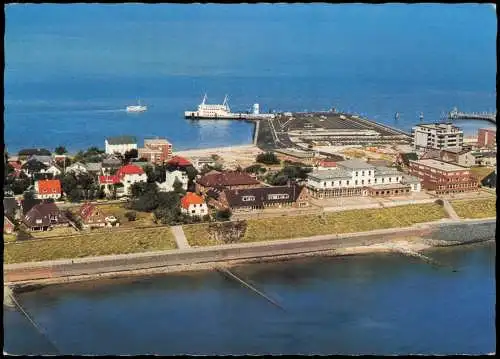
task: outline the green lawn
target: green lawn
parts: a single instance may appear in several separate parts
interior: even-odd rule
[[[176,247],[174,238],[169,227],[161,227],[163,228],[142,229],[123,231],[112,229],[105,233],[92,233],[84,234],[68,237],[61,237],[50,239],[45,239],[12,243],[4,243],[4,263],[13,263],[50,260],[69,258],[78,258],[92,256],[132,253],[159,250],[175,249]]]
[[[433,221],[447,217],[441,205],[433,204],[408,205],[378,209],[353,210],[316,215],[295,216],[253,219],[247,221],[248,226],[242,242],[251,242],[278,239],[287,239],[328,234],[335,234],[359,232],[389,228],[410,226],[414,224]],[[198,225],[195,229],[192,224],[183,226],[189,245],[205,246],[219,244],[209,239],[208,230],[208,225]]]
[[[470,170],[471,174],[478,178],[480,181],[486,177],[488,175],[496,169],[493,167],[486,167],[478,166],[476,167],[471,167]]]
[[[459,200],[451,201],[452,206],[459,217],[464,218],[474,219],[481,218],[496,217],[496,198],[487,198],[489,199],[465,200]]]

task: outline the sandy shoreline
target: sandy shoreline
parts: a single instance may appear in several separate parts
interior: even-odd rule
[[[243,167],[254,163],[257,155],[263,151],[255,145],[250,144],[248,145],[228,146],[203,149],[194,149],[178,151],[174,151],[174,155],[185,157],[191,160],[197,157],[211,157],[211,155],[215,154],[221,157],[226,164],[238,164]]]

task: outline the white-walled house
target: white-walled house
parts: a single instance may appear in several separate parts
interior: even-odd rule
[[[60,180],[56,179],[54,180],[43,180],[35,181],[34,187],[35,189],[35,199],[52,199],[56,200],[60,198],[62,194],[62,189]]]
[[[57,166],[53,164],[46,169],[43,169],[39,172],[41,173],[45,173],[52,174],[54,177],[62,174],[62,170]]]
[[[208,210],[207,205],[202,197],[192,192],[188,192],[181,200],[181,212],[190,216],[196,216],[200,217],[204,216],[208,214]]]
[[[137,139],[133,136],[118,136],[116,137],[109,137],[105,139],[105,153],[108,154],[119,153],[123,155],[124,153],[133,149],[137,149]]]
[[[182,183],[182,189],[186,191],[188,186],[188,181],[189,181],[187,173],[177,170],[173,170],[175,171],[166,171],[165,182],[161,183],[157,182],[158,190],[161,192],[169,192],[174,191],[174,184],[176,179]]]
[[[76,162],[66,168],[66,173],[74,173],[77,175],[88,172],[86,165],[80,162]]]
[[[116,176],[124,186],[124,194],[130,194],[130,190],[131,186],[135,183],[143,182],[147,182],[147,175],[141,167],[131,164],[123,166],[117,171]]]

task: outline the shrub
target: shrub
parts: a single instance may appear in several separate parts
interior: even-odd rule
[[[434,203],[441,206],[444,206],[444,201],[441,199],[437,199]]]
[[[217,211],[215,216],[217,221],[228,221],[231,217],[232,213],[231,213],[230,209],[222,209],[224,210],[219,210]]]
[[[128,220],[129,221],[135,221],[137,217],[137,213],[134,211],[129,211],[124,214],[125,216]]]

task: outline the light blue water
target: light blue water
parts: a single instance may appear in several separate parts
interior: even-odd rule
[[[11,5],[6,7],[5,61],[5,141],[11,153],[26,147],[55,147],[61,144],[74,151],[94,145],[102,147],[106,136],[135,133],[140,141],[147,136],[165,136],[179,149],[249,143],[252,135],[252,124],[221,121],[192,123],[183,119],[183,111],[195,108],[206,91],[211,103],[220,103],[225,94],[230,94],[230,106],[236,110],[248,110],[254,102],[260,103],[262,110],[319,110],[333,107],[366,115],[373,119],[408,130],[418,121],[418,115],[422,110],[426,122],[434,121],[455,106],[466,111],[494,111],[496,101],[496,15],[491,5],[453,5],[433,4],[411,5],[338,5],[316,4],[290,5],[142,5]],[[123,109],[139,99],[149,107],[149,111],[139,115],[126,114]],[[463,127],[470,134],[487,123],[465,122]],[[396,124],[393,119],[396,110],[402,115]]]

